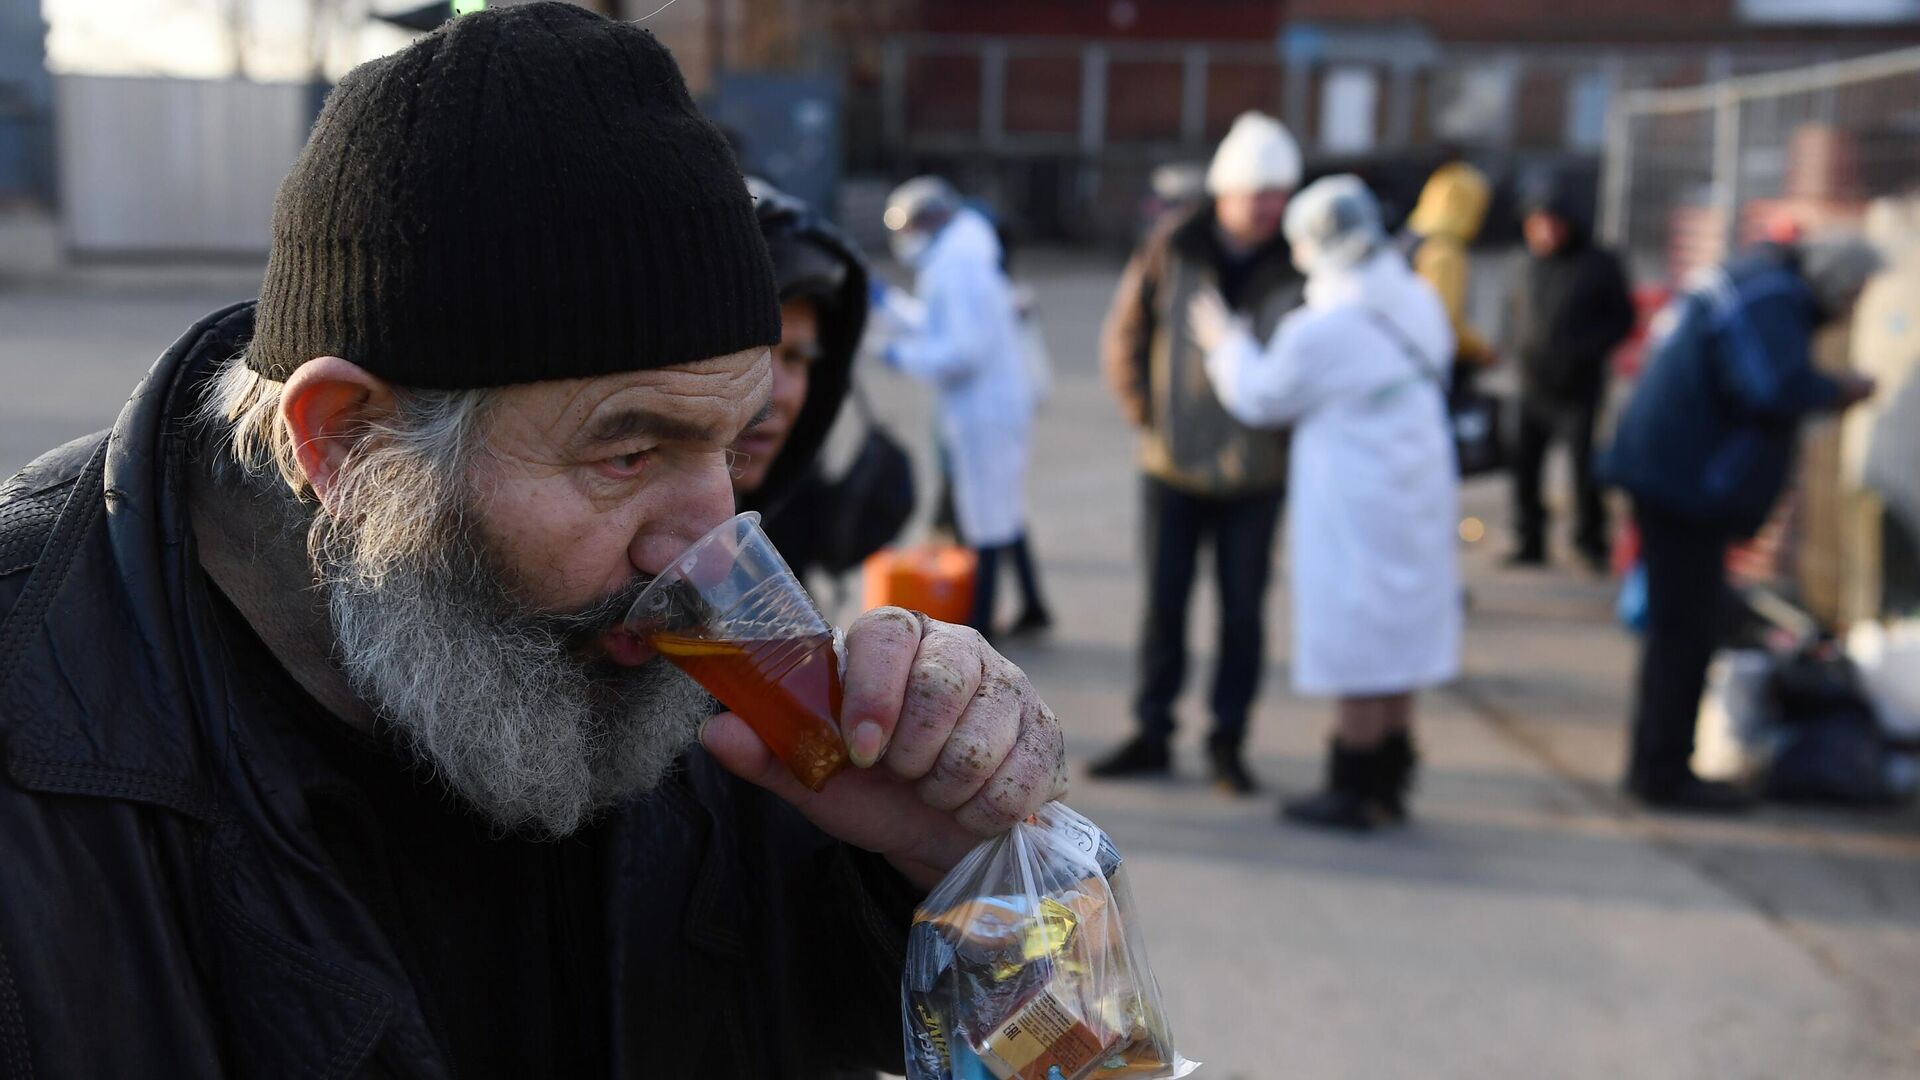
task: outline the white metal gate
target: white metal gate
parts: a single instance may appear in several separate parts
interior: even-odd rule
[[[306,84],[63,75],[56,82],[56,125],[61,209],[69,248],[78,255],[263,255],[268,248],[272,198],[303,143],[312,117],[311,92]]]
[[[1614,103],[1605,158],[1602,227],[1607,240],[1631,256],[1641,278],[1673,280],[1779,228],[1858,227],[1871,198],[1920,192],[1920,47],[1794,69],[1726,79],[1695,87],[1626,93]]]

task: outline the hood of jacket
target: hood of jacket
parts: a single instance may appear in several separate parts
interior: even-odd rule
[[[1408,229],[1424,238],[1444,237],[1465,244],[1472,244],[1482,228],[1491,200],[1491,187],[1483,174],[1473,165],[1457,160],[1442,166],[1434,172],[1424,187],[1408,223]]]
[[[782,449],[758,490],[741,499],[741,507],[771,517],[808,485],[820,453],[849,394],[855,358],[868,321],[870,273],[863,257],[848,238],[827,222],[811,214],[793,214],[789,219],[762,222],[774,263],[781,301],[808,294],[816,301],[821,353],[809,370],[806,398]],[[782,250],[804,247],[810,256],[823,256],[843,263],[844,277],[830,296],[795,291],[790,283],[798,271],[788,266],[794,253]]]

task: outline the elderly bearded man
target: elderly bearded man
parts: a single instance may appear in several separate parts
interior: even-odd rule
[[[280,193],[262,299],[211,315],[162,355],[111,431],[50,452],[0,489],[0,716],[7,754],[0,790],[0,1060],[7,1076],[816,1077],[841,1067],[898,1066],[900,953],[913,899],[973,846],[1065,788],[1059,728],[1022,675],[967,630],[881,610],[851,626],[843,719],[856,768],[813,795],[796,786],[748,730],[617,626],[640,584],[733,510],[727,448],[767,405],[779,304],[749,197],[718,132],[698,116],[670,56],[646,32],[555,2],[469,16],[342,81]]]

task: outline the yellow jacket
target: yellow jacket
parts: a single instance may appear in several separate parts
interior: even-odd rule
[[[1465,308],[1470,277],[1469,247],[1482,227],[1492,193],[1484,174],[1466,162],[1452,162],[1437,169],[1425,186],[1407,226],[1421,241],[1413,257],[1413,270],[1439,293],[1448,314],[1456,338],[1458,359],[1471,364],[1488,364],[1495,358],[1489,346],[1466,322]]]

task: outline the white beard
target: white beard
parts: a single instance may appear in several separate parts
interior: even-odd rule
[[[465,523],[474,517],[450,495],[424,493],[419,482],[393,484],[393,470],[378,470],[390,481],[341,486],[333,500],[337,518],[323,511],[315,523],[315,563],[332,621],[340,664],[356,694],[392,726],[444,783],[505,829],[559,837],[571,833],[597,814],[654,788],[691,744],[715,705],[697,683],[660,659],[634,669],[580,656],[576,644],[618,623],[639,586],[570,616],[529,613],[513,601],[500,562]],[[404,522],[367,543],[370,523]]]

